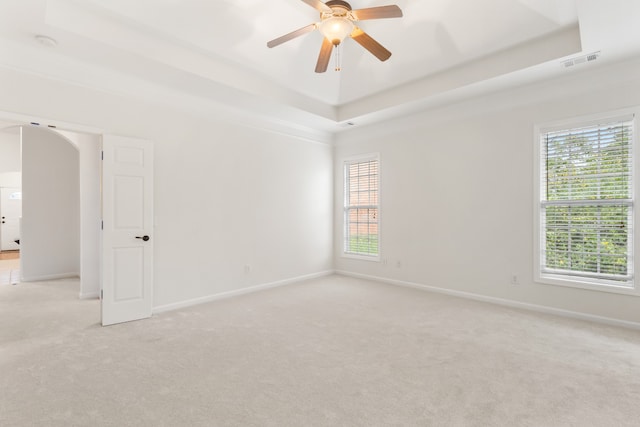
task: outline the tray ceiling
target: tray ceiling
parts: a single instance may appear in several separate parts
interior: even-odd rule
[[[483,86],[493,90],[507,84],[519,84],[564,73],[561,60],[598,51],[605,62],[639,54],[638,2],[615,0],[604,2],[597,0],[351,0],[354,9],[397,3],[405,17],[362,22],[358,25],[394,54],[387,62],[381,62],[349,38],[342,45],[342,71],[313,72],[322,40],[317,30],[269,50],[265,42],[319,20],[319,13],[300,0],[4,0],[0,5],[0,46],[3,50],[2,65],[45,74],[104,89],[106,75],[124,87],[143,80],[136,90],[152,85],[201,99],[314,128],[332,131],[349,121],[366,123],[463,96]],[[34,35],[42,33],[59,41],[53,50],[36,45]]]

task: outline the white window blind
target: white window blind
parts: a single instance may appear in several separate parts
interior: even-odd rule
[[[344,193],[345,197],[344,212],[344,253],[349,254],[377,257],[379,253],[379,162],[377,158],[363,160],[345,161],[344,176]]]
[[[631,287],[633,282],[633,175],[632,167],[633,123],[631,117],[588,126],[545,132],[541,133],[541,197],[540,201],[541,237],[541,273],[559,277],[574,278],[591,283]]]

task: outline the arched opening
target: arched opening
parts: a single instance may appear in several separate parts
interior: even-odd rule
[[[99,162],[100,136],[45,128],[31,125],[18,125],[21,145],[21,164],[20,179],[22,198],[22,217],[20,223],[20,281],[37,281],[71,277],[80,277],[79,292],[81,298],[97,297],[99,293],[99,276],[100,166]]]

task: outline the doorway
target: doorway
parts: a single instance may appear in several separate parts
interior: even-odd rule
[[[21,167],[20,144],[20,128],[9,123],[0,123],[0,130],[0,285],[14,284],[19,281],[20,271],[19,249],[21,208]]]
[[[36,130],[51,136],[51,134],[76,147],[78,153],[80,264],[80,299],[100,298],[101,322],[105,325],[150,317],[153,310],[153,242],[149,236],[153,231],[153,145],[151,141],[128,137],[104,134],[103,130],[76,125],[68,125],[69,130],[61,130],[62,125],[47,124],[41,127],[37,122],[21,126],[21,132]],[[23,218],[21,244],[21,252],[28,246],[25,232],[31,226],[23,222],[30,209],[24,203],[29,197],[23,185]],[[129,241],[125,248],[112,238],[121,228],[128,228]],[[28,121],[27,117],[15,114],[0,112],[0,119]],[[138,251],[137,262],[132,262],[132,251]],[[114,184],[116,188],[108,192],[108,184]],[[23,169],[23,181],[30,174]],[[104,225],[102,219],[103,208],[106,213]],[[42,233],[50,233],[51,226]]]
[[[20,235],[20,220],[22,216],[22,200],[20,187],[6,187],[2,186],[0,190],[0,253],[9,252],[15,252],[19,251]]]
[[[100,286],[99,265],[100,185],[100,151],[101,139],[100,135],[51,129],[34,125],[18,125],[21,137],[21,188],[23,195],[23,213],[20,228],[20,281],[54,280],[69,277],[80,277],[79,298],[98,298]],[[12,272],[14,282],[16,273]]]

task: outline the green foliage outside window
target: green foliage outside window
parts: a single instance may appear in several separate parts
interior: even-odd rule
[[[598,127],[548,134],[544,142],[546,150],[546,201],[543,197],[545,224],[545,268],[564,271],[568,274],[574,272],[616,280],[628,280],[629,251],[631,232],[632,207],[630,162],[631,158],[631,138],[629,125],[621,124],[604,127]]]
[[[373,255],[378,255],[379,246],[378,243],[378,236],[371,234],[366,234],[364,235],[353,235],[349,236],[349,244],[347,252],[354,253],[359,253]]]

